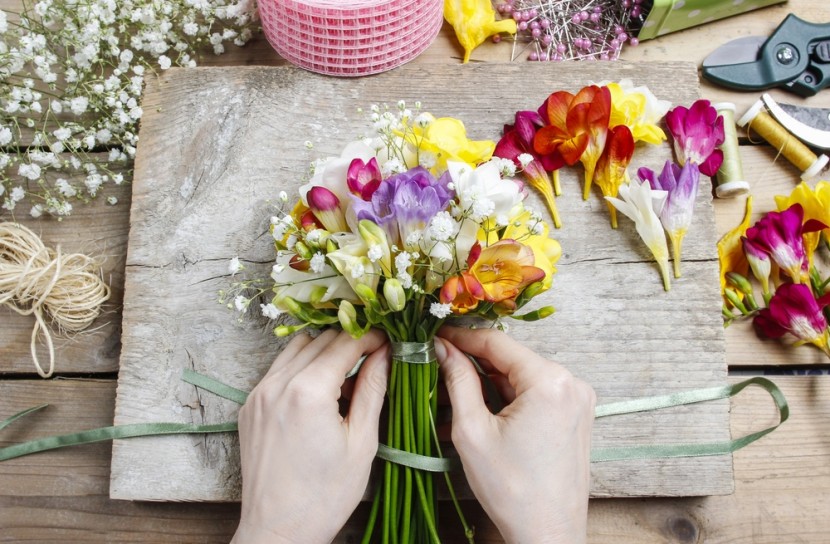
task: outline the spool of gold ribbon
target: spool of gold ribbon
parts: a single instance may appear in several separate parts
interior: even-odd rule
[[[101,305],[110,297],[110,289],[96,271],[99,267],[91,257],[81,254],[63,254],[59,246],[54,250],[45,246],[39,237],[26,227],[12,222],[0,223],[0,303],[23,315],[34,315],[35,319],[30,346],[33,361],[39,375],[46,378],[54,373],[54,347],[50,331],[46,324],[46,317],[59,332],[78,332],[89,326],[99,316]],[[37,356],[37,337],[41,332],[49,353],[49,370],[43,369]]]
[[[758,100],[738,121],[738,125],[756,133],[773,146],[790,162],[802,171],[801,180],[809,180],[818,174],[828,162],[828,157],[824,155],[817,156],[806,146],[781,125],[770,115],[766,111],[762,101]]]
[[[735,121],[735,104],[727,102],[713,104],[713,106],[723,118],[724,124],[724,141],[720,147],[723,154],[723,162],[714,179],[715,183],[715,195],[719,198],[726,198],[733,197],[748,193],[750,189],[750,185],[744,178]]]

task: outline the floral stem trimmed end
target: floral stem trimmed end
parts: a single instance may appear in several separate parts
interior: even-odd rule
[[[552,218],[555,228],[561,228],[562,222],[558,212],[554,196],[555,190],[551,188],[548,184],[538,186],[544,197]]]
[[[606,204],[609,210],[611,229],[617,229],[618,225],[616,209],[610,202],[606,201]]]
[[[669,267],[668,259],[660,259],[657,261],[660,268],[661,273],[663,281],[664,290],[668,292],[671,288],[671,283]]]
[[[590,164],[586,164],[584,168],[585,172],[583,194],[583,200],[588,200],[590,196],[590,191],[592,186],[594,174],[594,170],[595,166]]]
[[[681,278],[681,258],[682,244],[684,236],[683,233],[671,233],[670,237],[672,245],[673,255],[673,260],[674,278]]]
[[[557,196],[561,196],[562,192],[560,181],[559,171],[557,169],[552,172],[552,180],[554,194]]]

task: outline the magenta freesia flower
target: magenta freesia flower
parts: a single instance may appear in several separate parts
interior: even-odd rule
[[[368,162],[364,162],[361,158],[356,158],[352,160],[347,171],[347,185],[351,193],[360,197],[365,201],[369,200],[374,192],[379,186],[382,180],[381,171],[376,158],[372,157]]]
[[[830,292],[817,300],[808,285],[784,283],[780,286],[770,300],[768,308],[763,308],[754,319],[753,323],[759,333],[770,338],[789,338],[798,344],[811,343],[817,346],[830,356],[828,345],[828,323],[822,311],[824,307],[830,304]]]
[[[662,225],[672,242],[674,257],[674,277],[680,277],[680,267],[682,242],[691,224],[699,183],[699,171],[696,163],[689,161],[684,164],[682,168],[671,161],[667,161],[659,175],[648,168],[643,167],[638,170],[638,175],[642,181],[648,181],[652,189],[666,191],[667,195],[666,202],[659,214]]]
[[[746,236],[753,248],[766,252],[777,265],[797,284],[802,283],[802,275],[807,269],[808,264],[803,239],[803,233],[813,232],[827,228],[823,223],[812,219],[802,224],[804,215],[802,206],[797,203],[782,212],[770,212],[746,232]]]
[[[669,111],[665,117],[668,128],[673,137],[675,153],[679,162],[683,164],[690,162],[697,164],[701,172],[708,176],[712,176],[716,173],[723,161],[723,154],[717,147],[724,142],[724,135],[723,117],[719,116],[716,109],[712,107],[709,101],[701,99],[694,102],[690,108],[679,106]]]
[[[366,202],[358,196],[353,197],[353,206],[358,220],[367,220],[371,221],[384,229],[391,243],[397,243],[405,245],[410,234],[417,230],[422,230],[431,219],[440,211],[446,209],[453,194],[448,188],[449,174],[445,174],[437,179],[427,170],[421,167],[416,167],[406,172],[395,175],[383,181]]]
[[[340,202],[337,196],[330,190],[322,186],[315,186],[311,188],[307,194],[308,205],[314,215],[328,232],[340,232],[349,230],[343,213],[340,207]]]

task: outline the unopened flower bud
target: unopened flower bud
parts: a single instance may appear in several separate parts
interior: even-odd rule
[[[357,312],[354,306],[347,300],[342,300],[340,303],[337,316],[338,316],[338,320],[344,331],[348,333],[354,338],[360,338],[367,330],[360,327],[357,321]]]
[[[305,260],[309,260],[312,258],[313,254],[309,247],[302,241],[298,241],[294,246],[294,250],[301,258]]]
[[[743,303],[735,290],[728,288],[724,289],[724,294],[731,304],[736,308],[741,311],[742,314],[747,315],[750,313],[749,311]]]
[[[394,278],[389,278],[384,284],[383,290],[384,296],[390,309],[395,312],[401,311],[406,306],[406,295],[404,290],[400,281]]]

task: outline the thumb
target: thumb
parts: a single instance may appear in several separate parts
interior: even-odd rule
[[[459,423],[489,413],[486,407],[481,389],[481,383],[472,362],[455,346],[442,338],[435,337],[435,349],[440,368],[442,369],[445,383],[451,402],[454,420]]]
[[[387,387],[389,367],[388,343],[369,355],[364,362],[357,377],[348,415],[349,425],[359,436],[373,442],[377,442],[380,415]]]

